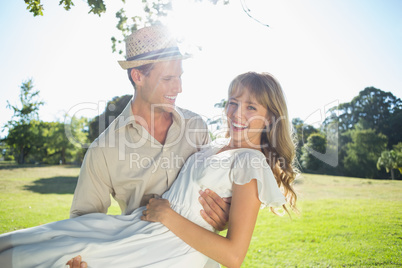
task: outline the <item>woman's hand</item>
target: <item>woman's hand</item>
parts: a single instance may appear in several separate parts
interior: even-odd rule
[[[143,220],[153,222],[159,222],[163,223],[163,221],[167,216],[170,211],[172,211],[169,201],[166,199],[161,199],[151,198],[148,203],[146,207],[146,210],[143,211],[143,216],[141,216],[141,220]]]
[[[203,210],[200,211],[201,215],[205,221],[215,228],[215,230],[220,231],[227,229],[228,225],[229,216],[231,203],[231,198],[222,198],[213,191],[209,189],[204,190],[206,191],[200,191],[199,201],[203,207]]]

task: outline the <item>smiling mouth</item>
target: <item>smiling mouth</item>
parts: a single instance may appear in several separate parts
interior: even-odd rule
[[[177,97],[178,96],[164,96],[165,98],[171,101],[175,101]]]
[[[237,129],[245,129],[248,127],[245,125],[241,124],[232,122],[232,126]]]

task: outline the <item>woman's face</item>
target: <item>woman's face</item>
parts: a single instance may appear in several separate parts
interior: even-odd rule
[[[241,89],[242,94],[239,96],[231,96],[228,101],[226,112],[228,120],[231,141],[235,147],[240,147],[260,149],[261,133],[269,123],[268,120],[268,111],[265,107],[258,103],[254,97],[250,95],[249,90],[245,89]]]

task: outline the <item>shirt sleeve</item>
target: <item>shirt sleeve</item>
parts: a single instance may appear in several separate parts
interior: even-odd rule
[[[239,185],[243,185],[248,183],[254,178],[257,182],[259,199],[261,202],[263,207],[267,206],[272,207],[279,207],[286,203],[285,198],[278,186],[275,178],[270,167],[267,162],[265,156],[261,152],[250,149],[245,149],[235,154],[233,164],[230,175],[232,182]]]
[[[207,145],[211,143],[211,139],[210,137],[208,128],[205,122],[204,123],[205,133],[201,143],[203,146]]]
[[[88,150],[85,156],[80,170],[80,174],[77,183],[70,212],[70,218],[72,218],[86,214],[95,212],[106,213],[111,203],[110,195],[113,191],[108,170],[108,166],[101,148],[93,144]]]

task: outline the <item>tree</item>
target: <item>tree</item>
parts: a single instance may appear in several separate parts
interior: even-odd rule
[[[402,142],[399,143],[393,146],[393,150],[394,150],[397,156],[397,166],[400,174],[402,174]]]
[[[327,124],[333,121],[338,121],[340,132],[344,132],[353,129],[358,123],[362,124],[365,129],[374,129],[377,133],[392,132],[395,125],[391,125],[390,121],[393,116],[399,116],[396,118],[401,118],[402,104],[401,99],[396,97],[390,92],[385,92],[379,89],[372,87],[368,87],[361,91],[360,91],[358,96],[354,97],[350,103],[343,103],[338,106],[331,109],[332,114],[324,121]]]
[[[43,101],[38,100],[40,91],[34,91],[33,88],[34,87],[32,79],[29,79],[22,83],[20,93],[19,99],[21,103],[21,107],[11,105],[9,101],[7,101],[7,108],[13,109],[14,113],[13,118],[18,118],[18,122],[27,123],[34,119],[38,119],[38,113],[40,106],[44,105]]]
[[[214,140],[221,137],[225,137],[228,130],[227,127],[227,123],[225,119],[221,116],[216,116],[218,117],[208,118],[206,121],[207,124],[209,129],[209,133],[211,140]],[[219,102],[214,104],[214,107],[220,109],[222,112],[223,115],[224,113],[223,111],[226,105],[227,101],[226,99],[223,99]]]
[[[49,164],[81,163],[85,152],[83,146],[78,146],[88,143],[87,132],[86,134],[85,129],[88,124],[88,120],[84,117],[78,118],[73,117],[68,124],[60,122],[42,122],[44,130],[43,135],[45,142],[44,144],[45,152],[40,161]],[[66,128],[68,128],[72,137],[67,136]],[[71,142],[70,138],[74,138],[75,142]]]
[[[378,158],[377,165],[377,169],[379,170],[383,167],[385,168],[387,173],[391,173],[391,179],[394,180],[394,178],[395,180],[394,169],[398,169],[402,171],[402,167],[401,163],[402,159],[398,159],[399,157],[397,153],[393,150],[387,150],[382,152],[380,157]]]
[[[166,15],[171,9],[172,4],[172,0],[142,0],[144,7],[144,12],[148,13],[147,17],[151,18],[154,13],[159,16],[162,15]],[[44,8],[40,0],[24,0],[27,6],[27,10],[35,16],[43,16],[43,12]],[[101,14],[106,12],[106,6],[103,0],[87,0],[87,3],[90,9],[89,12],[97,15],[101,16]],[[60,0],[59,5],[63,6],[64,9],[68,11],[74,4],[72,0]],[[220,0],[207,0],[215,5]],[[224,4],[229,3],[229,0],[223,0]],[[125,4],[126,0],[121,1]],[[120,10],[124,12],[124,8]],[[197,1],[204,1],[202,0],[194,0]],[[245,10],[246,12],[249,10]]]
[[[389,149],[390,149],[395,145],[402,142],[402,109],[401,109],[392,113],[389,117],[385,119],[382,125],[381,132],[388,137],[389,141]]]
[[[27,6],[27,10],[29,10],[29,12],[33,13],[34,16],[43,16],[43,12],[44,8],[42,4],[41,5],[41,0],[24,0]],[[90,9],[89,13],[91,13],[99,15],[99,16],[106,11],[106,7],[103,0],[87,0],[88,5]],[[74,3],[70,0],[60,0],[59,5],[63,6],[65,10],[69,11],[73,5],[74,7]],[[125,2],[125,0],[121,1]]]
[[[122,95],[124,96],[117,97],[117,96],[107,103],[105,111],[99,116],[97,116],[90,121],[89,126],[89,133],[88,137],[90,142],[91,142],[99,136],[109,125],[124,109],[133,96],[131,95]]]
[[[402,156],[402,142],[397,143],[399,144],[393,145],[393,149],[398,155]]]
[[[299,118],[295,118],[293,119],[292,120],[292,125],[295,133],[297,137],[298,144],[301,146],[307,143],[307,140],[311,134],[317,133],[320,131],[310,125],[305,123],[304,121]]]
[[[353,174],[357,173],[364,177],[363,172],[352,171],[350,164],[353,163],[354,154],[349,155],[349,152],[359,150],[359,148],[352,149],[353,143],[351,134],[357,129],[361,130],[366,129],[372,129],[377,135],[385,135],[388,139],[388,149],[392,149],[392,146],[402,141],[402,136],[398,133],[402,133],[402,101],[391,93],[372,87],[368,87],[359,92],[358,96],[354,97],[351,102],[343,103],[336,107],[330,109],[330,114],[324,121],[324,127],[337,124],[339,137],[338,144],[338,158],[340,164],[336,170],[341,174]],[[369,156],[364,154],[358,154],[362,157],[361,161],[366,161]],[[371,177],[378,172],[376,169],[369,171]],[[381,153],[381,151],[375,156],[376,162]],[[373,162],[372,158],[369,162]]]
[[[85,155],[86,151],[90,144],[89,137],[88,139],[89,133],[89,121],[86,117],[75,118],[77,117],[72,117],[69,124],[64,123],[65,136],[69,139],[71,147],[69,147],[69,152],[71,156],[70,161],[74,163],[81,163]],[[73,143],[71,140],[71,135],[74,138]],[[71,134],[70,136],[66,136]]]
[[[310,135],[307,139],[307,143],[303,145],[302,150],[301,161],[301,165],[305,168],[310,171],[316,171],[322,167],[323,165],[323,161],[312,155],[310,152],[312,150],[319,153],[324,154],[326,150],[327,144],[326,138],[322,135],[318,133],[315,133]]]
[[[369,178],[373,178],[378,175],[377,171],[376,166],[378,160],[378,156],[380,156],[382,151],[386,149],[388,140],[386,136],[382,134],[378,134],[372,129],[364,129],[357,127],[348,133],[351,138],[351,142],[346,145],[346,155],[343,162],[347,175],[358,177]]]
[[[318,132],[320,131],[310,125],[305,123],[304,121],[299,118],[296,118],[292,119],[292,124],[294,132],[296,136],[297,142],[296,153],[298,162],[301,163],[302,149],[303,145],[307,144],[307,140],[310,135]]]
[[[7,161],[13,161],[14,159],[13,152],[12,154],[12,150],[2,139],[0,142],[0,160]]]
[[[19,164],[24,164],[27,156],[35,150],[39,150],[41,148],[39,132],[38,125],[39,127],[38,114],[39,108],[45,103],[39,100],[39,91],[35,91],[32,79],[30,79],[22,83],[20,93],[19,99],[21,103],[21,107],[12,105],[7,101],[7,108],[13,109],[14,114],[11,120],[7,123],[5,127],[8,128],[8,134],[4,141],[7,145],[13,149],[15,158]]]
[[[14,121],[12,125],[8,124],[8,134],[4,141],[8,146],[12,150],[14,157],[18,164],[23,164],[27,162],[35,162],[34,159],[34,155],[39,155],[42,148],[42,140],[40,134],[40,122],[36,120],[33,120],[28,123],[15,122]],[[28,160],[32,161],[26,161],[28,158],[28,156],[33,156]]]

